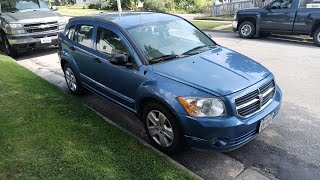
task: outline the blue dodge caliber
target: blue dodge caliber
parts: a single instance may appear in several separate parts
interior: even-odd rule
[[[201,148],[225,151],[229,151],[239,147],[250,141],[273,122],[279,110],[281,102],[281,91],[277,85],[272,73],[260,64],[238,53],[219,45],[201,31],[187,21],[174,15],[148,12],[144,13],[101,14],[83,17],[72,18],[67,25],[65,33],[59,36],[60,47],[59,54],[66,81],[71,92],[78,95],[82,93],[84,88],[89,90],[109,100],[119,106],[135,114],[143,121],[146,132],[152,144],[163,152],[170,153],[178,152],[186,145]]]

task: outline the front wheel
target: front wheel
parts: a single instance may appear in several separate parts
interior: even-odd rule
[[[317,46],[320,46],[320,27],[314,32],[313,37],[314,41]]]
[[[2,42],[5,54],[12,57],[16,57],[18,54],[17,50],[16,50],[10,45],[8,40],[6,34],[3,33],[1,37],[2,38]]]
[[[161,151],[168,154],[173,154],[179,152],[183,149],[184,145],[184,141],[181,129],[178,122],[171,112],[163,106],[157,103],[151,103],[146,106],[143,111],[143,116],[142,116],[144,123],[145,129],[150,140],[152,145]]]
[[[253,23],[249,21],[246,21],[240,24],[238,32],[240,37],[243,38],[249,39],[254,37],[254,36],[256,32],[256,28],[254,24],[255,23]]]

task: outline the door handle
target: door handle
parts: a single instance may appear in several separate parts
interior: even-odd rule
[[[101,63],[101,60],[98,58],[94,58],[94,61],[97,63]]]
[[[75,51],[76,49],[73,45],[72,47],[71,45],[70,50]]]

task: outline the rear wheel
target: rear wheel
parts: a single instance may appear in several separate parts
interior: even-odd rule
[[[239,30],[238,31],[239,35],[241,38],[245,38],[249,39],[254,37],[256,31],[256,27],[255,27],[254,23],[253,23],[249,21],[246,21],[240,24],[242,25],[239,26]]]
[[[158,103],[150,103],[144,108],[142,117],[144,122],[145,129],[150,140],[152,145],[161,151],[168,154],[173,154],[179,152],[183,150],[184,144],[184,140],[181,129],[177,120],[168,109]]]
[[[74,72],[70,65],[66,63],[64,66],[64,70],[65,78],[67,85],[69,89],[72,94],[79,95],[83,94],[83,88],[79,79]]]
[[[314,32],[313,37],[314,41],[317,46],[320,46],[320,27]]]
[[[1,38],[2,38],[2,42],[5,54],[12,57],[16,57],[18,54],[17,50],[16,50],[10,45],[8,40],[6,34],[2,33]]]

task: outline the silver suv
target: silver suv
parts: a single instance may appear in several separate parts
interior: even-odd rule
[[[53,45],[57,45],[57,35],[61,32],[63,32],[69,19],[64,17],[58,13],[52,11],[58,10],[55,6],[50,8],[47,4],[41,0],[0,0],[0,30],[2,43],[6,54],[12,56],[17,56],[19,51],[22,50],[31,49]]]

